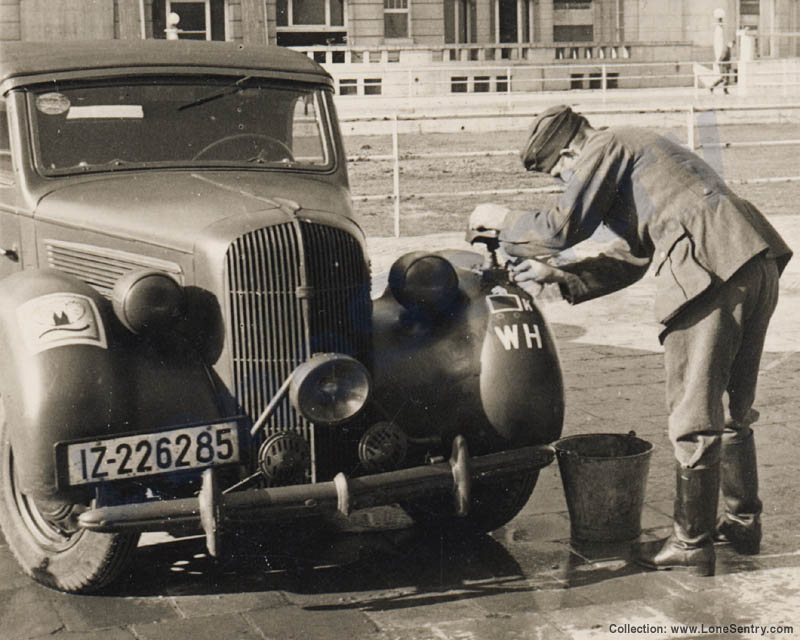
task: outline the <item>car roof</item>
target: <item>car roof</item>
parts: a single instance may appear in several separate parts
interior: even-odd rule
[[[78,76],[104,77],[134,73],[165,73],[170,74],[189,73],[256,74],[332,84],[329,74],[319,64],[302,54],[282,47],[246,45],[240,43],[186,40],[115,40],[36,42],[29,41],[0,43],[0,87],[5,91],[15,86]]]

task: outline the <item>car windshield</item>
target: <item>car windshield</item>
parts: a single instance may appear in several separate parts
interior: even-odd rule
[[[244,76],[221,78],[119,80],[115,83],[52,86],[30,93],[36,164],[44,175],[100,171],[114,171],[156,166],[202,166],[313,170],[329,170],[333,162],[324,91],[316,87],[278,82]]]

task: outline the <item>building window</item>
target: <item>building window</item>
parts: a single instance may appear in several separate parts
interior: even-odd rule
[[[740,0],[740,15],[760,15],[760,0]]]
[[[161,0],[152,0],[153,37],[158,38],[166,38],[167,14],[172,13],[178,14],[180,20],[177,25],[179,39],[220,40],[226,40],[226,11],[225,0],[183,1]]]
[[[740,22],[740,28],[758,28],[760,13],[760,0],[740,0],[739,8]]]
[[[476,2],[469,0],[444,0],[444,29],[445,43],[468,43],[475,42],[476,36],[477,13]]]
[[[276,0],[276,20],[277,42],[278,46],[289,46],[340,45],[346,41],[344,0]]]
[[[558,10],[590,9],[592,4],[591,0],[553,0],[553,9]]]
[[[276,7],[276,23],[278,27],[294,26],[344,27],[344,0],[277,0]]]
[[[388,39],[395,38],[409,38],[409,0],[384,0],[384,37]]]
[[[364,95],[381,95],[382,91],[381,87],[382,83],[381,78],[364,78]]]
[[[554,42],[589,42],[593,41],[593,25],[554,25],[553,30],[553,38]]]
[[[466,93],[468,89],[468,77],[464,76],[456,76],[451,78],[451,93]]]
[[[357,95],[357,79],[339,79],[339,95]]]
[[[475,76],[474,78],[473,89],[475,93],[482,92],[489,92],[490,88],[490,76]]]

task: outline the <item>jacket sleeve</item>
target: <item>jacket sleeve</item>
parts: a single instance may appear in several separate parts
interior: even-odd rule
[[[606,131],[599,131],[588,139],[575,166],[575,172],[568,180],[556,206],[548,211],[526,211],[509,213],[504,222],[504,227],[499,236],[509,254],[526,258],[554,253],[574,245],[590,237],[600,224],[617,196],[617,189],[631,162],[631,154]]]
[[[575,304],[615,292],[632,284],[642,278],[647,271],[651,261],[651,257],[638,257],[632,254],[626,242],[621,240],[606,252],[567,264],[559,265],[559,269],[565,273],[565,281],[559,284],[562,297],[570,303]]]

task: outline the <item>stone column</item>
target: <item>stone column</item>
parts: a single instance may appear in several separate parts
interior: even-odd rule
[[[241,4],[242,18],[242,36],[244,44],[267,44],[267,33],[265,0],[242,0]]]
[[[142,19],[139,0],[117,0],[117,4],[119,31],[118,39],[141,39],[143,26],[141,20]]]
[[[540,35],[542,44],[553,45],[553,0],[539,0],[539,15]]]

